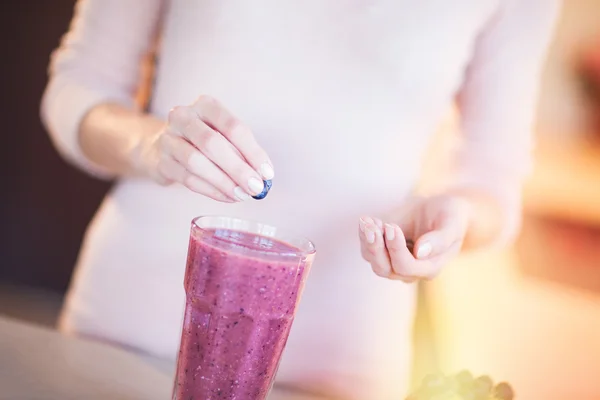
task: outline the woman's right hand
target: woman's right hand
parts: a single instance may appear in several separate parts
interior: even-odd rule
[[[196,192],[218,201],[231,203],[245,200],[262,192],[264,187],[264,180],[271,180],[274,175],[273,165],[265,151],[258,144],[251,131],[218,101],[208,96],[201,96],[192,105],[175,107],[169,112],[168,123],[157,134],[146,138],[137,151],[137,163],[146,174],[161,184],[179,183]]]

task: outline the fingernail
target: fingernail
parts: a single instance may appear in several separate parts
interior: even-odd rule
[[[365,233],[366,222],[361,218],[359,218],[359,228],[361,232]]]
[[[245,191],[244,189],[238,186],[234,189],[234,193],[235,197],[241,201],[245,201],[249,199],[250,197]]]
[[[265,180],[272,180],[274,177],[274,172],[273,168],[270,164],[265,162],[261,165],[260,170],[261,174]]]
[[[252,193],[256,195],[260,194],[263,191],[264,187],[264,183],[263,181],[253,177],[249,179],[248,184],[250,189]]]
[[[383,224],[381,220],[375,218],[374,221],[378,228],[383,229]]]
[[[431,243],[427,242],[421,244],[418,248],[417,253],[417,257],[418,259],[422,259],[428,257],[432,252],[432,247]]]
[[[388,224],[386,224],[385,227],[385,231],[386,239],[389,241],[393,241],[395,238],[395,231],[394,227]]]
[[[375,232],[368,228],[365,231],[365,233],[366,239],[369,244],[373,244],[375,241]]]

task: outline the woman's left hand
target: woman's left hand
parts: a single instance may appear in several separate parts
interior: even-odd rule
[[[410,200],[402,207],[383,221],[373,217],[362,217],[359,222],[359,234],[363,258],[371,264],[373,270],[378,276],[410,282],[421,279],[430,279],[437,275],[443,266],[460,252],[469,225],[471,206],[467,199],[459,196],[441,195],[440,196],[415,198]],[[407,240],[415,242],[412,253],[407,246]]]

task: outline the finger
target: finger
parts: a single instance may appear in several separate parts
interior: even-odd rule
[[[415,277],[405,273],[399,266],[402,262],[406,263],[411,262],[412,257],[410,252],[406,245],[406,241],[403,233],[399,226],[394,224],[385,224],[384,231],[385,229],[385,242],[392,269],[393,274],[403,281],[410,282],[414,281]],[[396,265],[394,268],[394,262]]]
[[[419,272],[419,279],[430,280],[436,277],[441,271],[443,266],[445,265],[460,252],[461,247],[460,243],[455,243],[445,252],[437,256],[432,257],[426,260],[417,260],[415,261],[417,268],[425,272]]]
[[[207,96],[202,96],[196,101],[192,107],[202,120],[214,129],[222,134],[242,155],[248,162],[254,170],[260,173],[263,179],[268,180],[273,179],[274,175],[273,165],[266,152],[257,142],[251,130],[246,126],[228,110],[217,100]]]
[[[170,182],[175,182],[182,183],[185,178],[187,172],[184,166],[178,162],[169,154],[163,153],[159,161],[158,166],[158,170],[161,176],[166,180]]]
[[[175,107],[169,114],[169,127],[176,132],[184,137],[203,154],[231,178],[236,184],[244,189],[248,194],[257,195],[263,191],[264,187],[264,183],[260,176],[250,166],[227,140],[222,135],[211,128],[198,117],[194,110],[189,107]],[[198,160],[194,157],[188,161],[193,164]],[[204,162],[198,158],[199,163],[198,167],[204,166]],[[208,178],[204,174],[203,177]]]
[[[391,273],[391,267],[388,255],[386,250],[382,232],[376,225],[374,220],[368,217],[364,217],[358,222],[363,228],[360,229],[361,249],[363,258],[370,263],[374,273],[381,277],[389,277]]]
[[[422,261],[416,260],[406,245],[406,240],[402,231],[398,225],[389,224],[386,228],[386,240],[386,244],[393,273],[405,279],[423,278],[428,279],[436,275],[439,270],[439,261],[435,258],[430,260]]]
[[[359,220],[359,227],[366,241],[366,244],[370,245],[375,243],[376,239],[376,234],[377,228],[374,220],[370,217],[361,217]]]
[[[388,257],[390,260],[390,267],[392,264],[391,257],[389,249],[402,244],[396,244],[397,240],[397,236],[393,225],[389,224],[384,224],[384,238],[386,249],[388,252]],[[415,282],[418,279],[414,277],[400,275],[394,272],[392,266],[392,270],[387,278],[395,280],[400,280],[408,284]]]
[[[415,234],[418,230],[418,218],[416,218],[415,208],[421,200],[421,197],[417,197],[415,196],[405,200],[404,204],[399,208],[395,210],[394,214],[392,219],[397,222],[397,224],[400,228],[407,239],[414,239]]]
[[[436,223],[437,229],[426,233],[417,239],[415,246],[416,259],[423,260],[438,256],[446,252],[457,243],[462,241],[462,236],[461,232],[462,226],[460,219],[451,215],[447,215],[440,218],[438,222]]]
[[[159,172],[167,179],[173,182],[177,182],[185,186],[189,189],[195,192],[218,201],[228,203],[233,203],[239,201],[238,199],[232,198],[223,193],[211,184],[187,171],[184,166],[174,159],[168,156],[162,159],[159,164]]]
[[[241,201],[247,200],[249,197],[245,190],[236,185],[234,181],[211,161],[207,158],[181,136],[176,136],[170,133],[165,133],[161,139],[161,144],[165,153],[169,155],[184,168],[184,173],[179,172],[175,180],[185,185],[184,181],[187,176],[186,171],[200,178],[216,188],[232,200]]]
[[[199,120],[195,120],[185,132],[186,137],[191,141],[200,152],[215,164],[233,180],[239,186],[243,188],[251,195],[258,195],[264,190],[264,182],[254,169],[252,169],[245,160],[240,157],[230,146],[226,139],[203,122]],[[190,160],[193,164],[194,159]]]
[[[377,218],[373,218],[373,220],[376,226],[383,232],[384,226],[382,220],[381,220]]]
[[[362,233],[364,234],[366,226],[366,223],[362,216],[360,219],[359,217],[359,234]]]
[[[184,186],[185,186],[192,191],[221,202],[232,203],[236,202],[236,201],[227,196],[214,186],[205,180],[188,172],[185,177],[183,181]]]

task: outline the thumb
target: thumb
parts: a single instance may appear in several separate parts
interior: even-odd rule
[[[463,235],[461,233],[461,225],[458,221],[454,221],[449,220],[448,223],[436,230],[428,232],[419,237],[415,244],[414,254],[417,259],[429,259],[443,254],[453,249],[457,246],[462,244]]]

